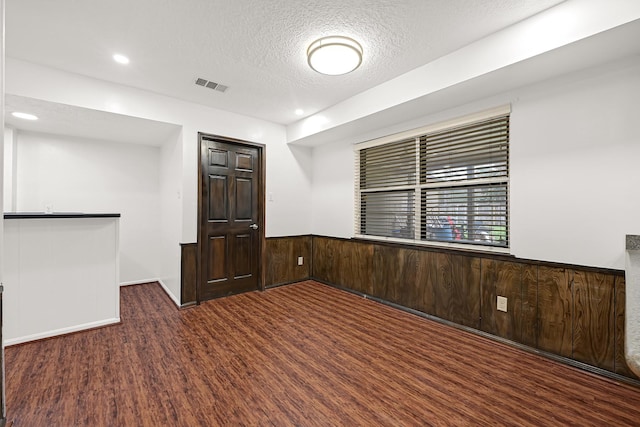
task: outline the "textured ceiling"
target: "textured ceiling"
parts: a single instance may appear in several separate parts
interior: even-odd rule
[[[317,112],[561,2],[557,0],[210,0],[6,0],[6,52],[7,56],[148,90],[210,106],[285,124],[299,120],[293,110],[300,108],[308,115]],[[316,73],[307,66],[305,54],[307,46],[318,37],[336,34],[357,38],[365,50],[362,68],[343,76],[324,76]],[[230,86],[225,94],[194,85],[197,76]],[[111,55],[117,51],[131,57],[131,65],[124,67],[113,62]]]

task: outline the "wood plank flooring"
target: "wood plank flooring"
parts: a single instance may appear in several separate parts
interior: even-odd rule
[[[178,311],[156,283],[121,288],[122,325],[6,348],[7,413],[13,427],[66,426],[379,426],[472,425],[553,426],[640,426],[640,389],[603,378],[307,280],[303,283],[211,301],[187,310]]]

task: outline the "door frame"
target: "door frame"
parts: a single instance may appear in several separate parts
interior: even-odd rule
[[[196,273],[197,277],[196,290],[196,303],[201,304],[202,271],[203,267],[202,252],[204,227],[203,226],[203,181],[202,158],[202,144],[204,139],[217,141],[242,147],[254,148],[258,150],[258,163],[260,168],[258,188],[258,218],[257,223],[259,227],[258,232],[258,254],[257,258],[258,266],[258,290],[265,291],[265,279],[264,258],[266,241],[265,236],[265,220],[266,156],[266,146],[262,144],[228,137],[212,134],[202,132],[198,132],[198,181],[197,228],[197,252]]]

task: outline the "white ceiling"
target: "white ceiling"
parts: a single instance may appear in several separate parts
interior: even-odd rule
[[[6,0],[6,56],[45,65],[279,123],[287,124],[300,120],[293,110],[300,108],[308,115],[318,112],[561,2],[555,0],[214,0]],[[311,70],[306,63],[305,51],[310,43],[319,37],[336,34],[357,38],[364,48],[363,65],[357,70],[345,76],[323,76]],[[225,94],[194,85],[197,76],[230,86]],[[110,57],[116,52],[127,54],[132,62],[127,66],[117,65]]]
[[[7,94],[5,98],[5,124],[18,130],[69,136],[94,140],[98,139],[113,142],[143,144],[147,145],[160,146],[171,139],[175,140],[182,128],[178,125],[122,115],[89,109]],[[25,120],[13,117],[11,113],[16,111],[23,112],[27,111],[35,115],[40,119],[34,121]]]

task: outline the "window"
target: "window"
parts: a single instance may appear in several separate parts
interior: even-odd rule
[[[509,245],[508,189],[509,167],[509,109],[503,108],[461,120],[356,145],[356,237],[452,245],[479,245],[506,249]]]

